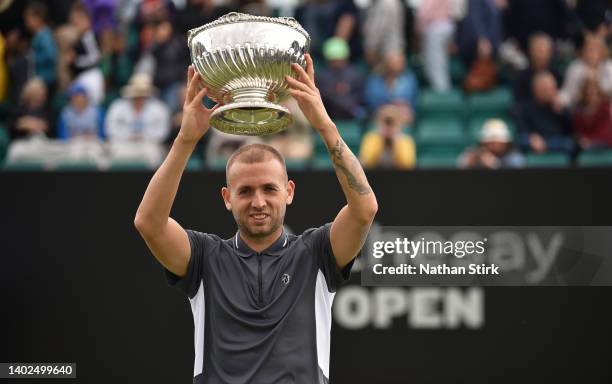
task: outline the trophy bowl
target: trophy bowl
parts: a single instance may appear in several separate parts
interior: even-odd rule
[[[288,109],[277,102],[288,96],[287,85],[284,76],[295,76],[291,68],[293,62],[305,67],[304,55],[310,48],[310,36],[295,19],[284,17],[265,17],[232,12],[225,15],[216,20],[188,32],[188,45],[192,63],[208,90],[208,97],[222,105],[213,112],[210,119],[211,126],[226,133],[245,135],[264,135],[283,131],[292,121],[292,117]]]

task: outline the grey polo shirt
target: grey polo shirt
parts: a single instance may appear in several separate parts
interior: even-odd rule
[[[306,230],[302,235],[297,236],[284,233],[267,249],[258,253],[249,248],[241,239],[238,232],[234,237],[224,240],[215,235],[187,230],[191,248],[191,256],[186,277],[181,279],[166,270],[168,282],[177,287],[188,296],[193,314],[195,344],[194,383],[218,384],[267,383],[273,384],[298,383],[328,383],[330,347],[331,307],[335,292],[342,282],[349,278],[352,262],[340,272],[337,268],[330,241],[330,223],[318,228]]]

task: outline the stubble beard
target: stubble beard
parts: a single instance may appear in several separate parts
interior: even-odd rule
[[[280,228],[283,224],[284,218],[284,214],[274,217],[270,215],[271,222],[269,226],[250,226],[248,223],[248,214],[244,220],[235,214],[234,213],[234,218],[238,227],[239,231],[246,236],[255,239],[264,238],[272,234]]]

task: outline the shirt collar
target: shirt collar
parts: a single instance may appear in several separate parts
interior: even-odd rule
[[[272,243],[269,247],[258,253],[274,256],[280,256],[282,252],[287,245],[288,241],[288,235],[283,229],[283,231],[276,241]],[[247,257],[253,254],[256,254],[257,252],[250,248],[243,240],[238,231],[232,240],[233,247],[237,250],[239,255],[243,257]]]

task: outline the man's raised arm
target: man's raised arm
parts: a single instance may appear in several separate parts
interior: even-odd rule
[[[343,191],[347,200],[347,205],[343,207],[336,217],[332,225],[330,234],[332,248],[338,267],[343,268],[355,257],[363,245],[378,208],[376,197],[369,185],[362,167],[358,160],[346,145],[340,135],[335,125],[325,110],[319,91],[315,85],[313,64],[310,56],[306,55],[307,66],[306,71],[295,63],[292,67],[298,76],[298,80],[286,76],[291,95],[296,99],[301,109],[311,124],[319,133],[326,144]]]
[[[170,271],[180,277],[185,276],[191,254],[190,246],[186,231],[176,221],[169,217],[172,205],[176,196],[181,177],[188,161],[197,143],[209,128],[209,121],[210,115],[215,108],[207,109],[202,105],[202,101],[207,91],[201,84],[199,76],[190,65],[188,70],[187,91],[180,130],[166,158],[152,178],[149,184],[135,216],[134,224],[153,254],[162,265]]]

